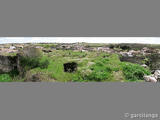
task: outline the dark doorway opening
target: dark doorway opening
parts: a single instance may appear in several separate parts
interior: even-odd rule
[[[70,63],[66,63],[62,66],[64,66],[64,72],[71,72],[69,73],[74,72],[77,70],[77,63],[73,62],[68,62]]]

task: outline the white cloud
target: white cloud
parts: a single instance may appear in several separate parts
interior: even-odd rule
[[[80,42],[97,43],[141,43],[156,44],[160,44],[160,38],[150,37],[2,37],[4,38],[0,38],[0,44],[5,43],[26,43],[31,42],[29,43],[36,42],[50,42],[55,43],[53,42],[62,43],[69,43]]]

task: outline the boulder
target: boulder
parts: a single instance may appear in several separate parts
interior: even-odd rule
[[[158,80],[160,79],[160,70],[156,70],[154,73],[154,77]]]
[[[27,76],[27,78],[23,81],[26,82],[41,82],[41,75],[37,73],[38,74],[34,74]],[[27,73],[27,75],[28,75],[28,74]]]
[[[144,80],[147,82],[157,82],[157,79],[153,76],[144,76]]]
[[[37,48],[33,46],[26,46],[28,47],[24,47],[23,50],[19,51],[19,55],[24,57],[37,58],[42,56],[42,50],[39,48]]]
[[[145,68],[147,68],[149,67],[145,64],[140,65]]]

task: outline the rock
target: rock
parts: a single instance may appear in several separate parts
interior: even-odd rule
[[[154,75],[156,79],[160,79],[160,70],[156,70],[154,73]]]
[[[24,49],[20,51],[19,55],[24,57],[37,58],[42,56],[42,52],[41,49],[37,48],[33,46],[26,46],[28,47],[24,47]]]
[[[10,46],[10,48],[8,49],[14,50],[17,48],[14,46]]]
[[[144,80],[147,82],[156,82],[160,81],[160,70],[156,70],[154,73],[154,74],[148,76],[144,76]]]
[[[146,58],[142,55],[138,56],[132,56],[132,54],[128,56],[128,54],[123,52],[123,54],[121,51],[120,60],[120,61],[125,62],[129,62],[138,64],[142,65],[143,64],[143,60]]]
[[[42,49],[44,48],[40,46],[36,46],[36,48]]]
[[[34,75],[27,76],[27,78],[23,81],[26,82],[41,82],[41,76],[38,74],[32,74]]]
[[[149,67],[145,64],[140,65],[145,68],[147,68]]]
[[[17,56],[1,56],[0,54],[0,75],[2,73],[6,73],[10,72],[15,69],[16,69],[17,65]]]
[[[0,74],[5,73],[11,72],[13,68],[11,67],[13,66],[7,65],[0,65]]]
[[[32,71],[27,71],[24,78],[24,82],[44,82],[42,81],[47,82],[53,82],[57,81],[53,78],[50,78],[52,77],[42,72],[35,72],[35,73]]]
[[[128,53],[128,57],[133,57],[132,53],[128,52],[127,55]]]
[[[159,70],[160,70],[160,54],[155,53],[147,56],[149,60],[148,63],[149,61],[149,66],[151,70],[156,70],[154,71]]]
[[[144,76],[145,81],[148,82],[157,82],[157,79],[153,76]]]
[[[146,47],[145,47],[141,50],[145,52],[148,50],[150,50]]]

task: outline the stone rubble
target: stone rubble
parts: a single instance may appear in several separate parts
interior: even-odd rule
[[[144,76],[144,80],[147,82],[159,82],[160,80],[160,70],[156,70],[154,73],[154,74],[146,76]]]
[[[147,68],[149,67],[145,64],[140,65],[145,68]]]

